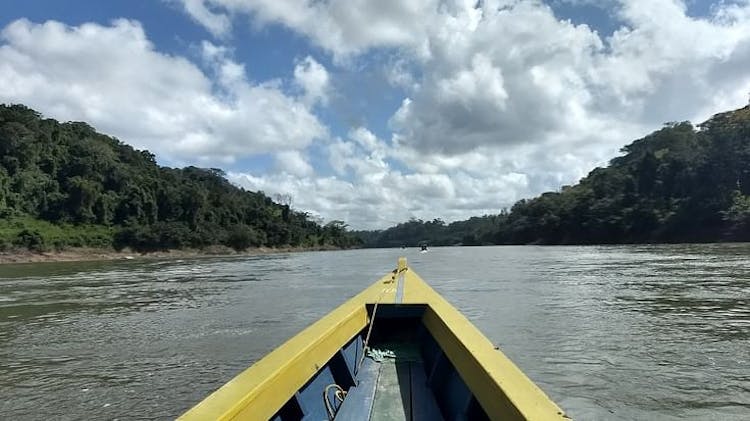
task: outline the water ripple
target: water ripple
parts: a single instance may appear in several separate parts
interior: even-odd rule
[[[69,263],[0,268],[0,397],[0,413],[9,419],[172,419],[286,339],[364,288],[392,267],[402,250],[360,250],[251,257],[169,261]],[[657,246],[433,248],[427,255],[405,250],[413,267],[471,320],[575,419],[747,419],[750,401],[750,250],[747,244]]]

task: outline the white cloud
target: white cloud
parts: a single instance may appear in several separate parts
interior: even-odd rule
[[[215,74],[207,75],[185,58],[163,54],[155,50],[138,22],[117,19],[110,27],[92,24],[70,27],[54,21],[38,24],[21,19],[6,26],[0,36],[0,102],[21,102],[59,120],[85,120],[98,129],[137,147],[146,148],[171,161],[204,164],[226,163],[254,154],[304,148],[315,140],[326,136],[326,130],[303,101],[286,95],[274,83],[254,84],[246,80],[244,66],[231,60],[229,50],[209,43],[203,43],[203,55]]]
[[[221,38],[228,35],[232,27],[230,17],[225,14],[212,12],[207,6],[203,0],[180,0],[185,10],[194,20],[202,25],[214,35]]]
[[[628,114],[628,118],[653,126],[670,120],[685,119],[699,120],[724,109],[717,107],[721,103],[734,107],[741,104],[750,84],[750,73],[736,70],[750,67],[750,4],[739,5],[716,8],[716,16],[700,19],[687,16],[683,2],[668,0],[652,1],[630,0],[622,3],[619,17],[629,25],[616,31],[608,41],[612,52],[598,57],[592,72],[592,82],[595,88],[605,89],[606,95],[600,95],[598,106],[604,106],[606,102],[612,101],[612,106]]]
[[[390,168],[384,159],[390,154],[388,145],[383,141],[379,139],[371,132],[365,128],[359,127],[349,131],[347,140],[335,139],[328,145],[329,163],[336,173],[341,176],[351,173],[359,179],[381,180],[388,172]]]
[[[328,92],[330,88],[330,79],[326,68],[312,58],[312,57],[308,56],[294,67],[294,73],[295,83],[304,91],[304,95],[303,99],[306,104],[311,105],[319,102],[325,105],[328,100]]]
[[[347,56],[365,51],[370,48],[384,46],[396,47],[408,44],[412,45],[424,41],[423,34],[430,22],[427,17],[434,15],[439,2],[434,0],[382,0],[378,1],[362,0],[330,0],[326,1],[298,0],[179,0],[183,3],[185,11],[197,21],[219,36],[224,36],[230,28],[222,23],[238,15],[251,16],[253,20],[261,24],[280,24],[299,32],[309,37],[317,44],[339,56]]]
[[[315,211],[329,220],[342,218],[355,228],[380,228],[413,218],[432,219],[438,217],[453,220],[470,216],[499,212],[503,204],[510,204],[529,188],[529,179],[525,174],[503,171],[482,153],[472,153],[465,157],[447,158],[431,157],[429,162],[407,173],[395,168],[393,162],[397,160],[409,161],[412,157],[408,151],[403,155],[364,127],[352,129],[346,138],[332,140],[328,146],[330,166],[337,172],[335,176],[321,177],[310,174],[298,174],[285,170],[270,174],[256,175],[239,172],[228,174],[232,181],[248,189],[261,190],[273,196],[277,194],[291,195],[296,208]],[[460,164],[470,162],[478,168],[467,168]],[[442,170],[429,171],[429,165]],[[477,172],[481,166],[493,166]],[[487,172],[494,172],[492,178],[487,178]]]
[[[351,180],[338,176],[323,177],[307,176],[300,177],[284,172],[259,176],[246,173],[229,173],[230,180],[248,189],[261,190],[271,195],[291,195],[296,208],[314,211],[323,215],[326,220],[342,219],[355,228],[380,228],[413,218],[432,219],[438,217],[450,220],[462,219],[469,216],[500,212],[500,203],[513,201],[528,188],[527,175],[516,173],[498,174],[490,179],[479,178],[462,171],[430,174],[420,173],[405,174],[386,166],[375,173],[359,173]]]
[[[314,170],[300,152],[295,150],[289,150],[287,151],[283,151],[276,154],[277,169],[283,173],[284,173],[300,177],[310,176],[314,174]]]
[[[430,39],[430,52],[422,61],[423,77],[419,87],[410,92],[410,98],[394,116],[392,123],[401,144],[424,152],[454,154],[482,146],[509,147],[524,143],[542,143],[553,133],[566,131],[578,112],[587,109],[591,94],[586,88],[585,76],[594,58],[602,49],[602,41],[586,27],[558,21],[547,7],[530,2],[521,2],[499,10],[484,9],[478,18],[476,8],[468,6],[452,15],[444,17],[445,25],[436,25]]]
[[[726,78],[712,77],[713,66],[731,56],[748,41],[748,8],[746,4],[716,5],[714,17],[699,19],[686,16],[684,3],[676,0],[624,0],[611,3],[620,20],[627,25],[605,40],[589,27],[556,20],[550,8],[537,1],[488,1],[480,3],[460,0],[449,1],[385,2],[333,0],[300,2],[288,0],[204,0],[216,13],[228,16],[251,16],[256,22],[284,25],[306,36],[339,57],[384,47],[408,50],[424,75],[417,84],[399,63],[387,74],[391,83],[411,88],[409,109],[402,109],[394,119],[395,127],[405,142],[422,150],[453,152],[486,144],[538,141],[567,128],[571,118],[620,120],[624,116],[650,127],[678,116],[705,117],[714,104],[736,103],[747,80],[726,82]],[[735,54],[730,62],[748,64]],[[710,104],[699,111],[697,103]],[[679,98],[665,104],[663,98]]]
[[[385,71],[387,80],[389,84],[406,89],[416,89],[415,82],[415,78],[408,62],[404,59],[399,58],[385,65],[386,69]]]

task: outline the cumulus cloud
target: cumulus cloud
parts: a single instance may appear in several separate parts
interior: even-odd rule
[[[287,174],[300,177],[310,176],[313,175],[314,171],[313,167],[309,164],[301,152],[294,150],[290,150],[286,151],[283,151],[276,154],[277,169],[281,172]]]
[[[426,219],[439,218],[455,221],[469,216],[500,212],[499,202],[512,200],[527,189],[528,180],[524,174],[506,174],[486,181],[461,172],[453,174],[406,174],[390,169],[375,177],[362,177],[351,180],[336,176],[320,177],[301,177],[286,173],[259,175],[237,172],[228,174],[231,181],[250,190],[260,190],[272,195],[280,194],[292,196],[296,208],[313,211],[322,215],[326,220],[341,219],[358,229],[376,229],[402,222],[413,217]]]
[[[599,88],[607,88],[600,102],[614,99],[614,106],[650,126],[680,117],[700,120],[721,109],[720,104],[735,106],[742,103],[750,85],[750,73],[735,71],[750,66],[750,4],[717,7],[713,16],[706,18],[688,17],[684,2],[669,0],[653,1],[629,0],[624,2],[619,9],[620,18],[628,25],[615,32],[609,40],[611,53],[599,56],[592,74],[592,82]]]
[[[298,177],[283,173],[260,176],[244,173],[229,173],[230,179],[237,184],[252,190],[261,190],[269,194],[287,194],[292,197],[296,208],[319,211],[326,220],[337,219],[345,220],[350,226],[360,229],[365,228],[380,228],[394,224],[422,214],[430,201],[435,207],[446,204],[444,200],[437,201],[432,195],[437,191],[441,191],[441,180],[434,180],[426,178],[419,178],[419,184],[412,183],[408,176],[396,173],[391,175],[381,183],[366,183],[349,181],[338,177]],[[406,191],[400,189],[408,186]]]
[[[687,16],[684,3],[676,0],[624,0],[607,2],[624,26],[607,39],[588,26],[557,20],[552,9],[540,1],[451,1],[385,2],[332,0],[311,2],[256,0],[204,0],[216,13],[225,16],[247,16],[262,24],[281,24],[309,37],[312,41],[338,57],[361,53],[377,47],[400,51],[400,59],[386,71],[389,82],[406,89],[407,97],[391,121],[400,144],[429,153],[456,154],[479,146],[494,145],[503,147],[526,142],[546,143],[566,131],[571,139],[588,137],[600,127],[614,124],[624,128],[616,142],[622,142],[668,120],[705,117],[722,106],[741,103],[749,80],[738,71],[747,64],[748,5],[716,5],[713,16],[697,18]],[[416,67],[420,78],[405,69]],[[403,57],[411,57],[411,63],[405,65]],[[578,0],[564,0],[570,3],[582,3]]]
[[[713,103],[729,94],[736,100],[740,88],[714,95],[711,91],[726,79],[713,78],[712,83],[701,83],[704,76],[711,77],[706,64],[720,62],[747,42],[747,5],[716,5],[714,16],[703,18],[687,17],[685,3],[677,0],[626,0],[608,2],[625,26],[608,39],[603,39],[588,26],[559,21],[545,4],[535,1],[457,1],[379,2],[332,0],[301,3],[281,0],[202,0],[221,16],[247,15],[261,23],[278,23],[310,37],[312,41],[337,55],[359,53],[371,48],[391,47],[410,50],[426,73],[416,92],[411,92],[412,108],[401,113],[413,119],[412,127],[402,127],[412,142],[422,146],[447,126],[449,136],[462,135],[462,143],[511,142],[517,139],[520,125],[537,131],[523,136],[522,141],[565,128],[568,113],[582,111],[593,113],[607,106],[625,114],[635,112],[649,125],[667,115],[695,111],[650,106],[640,99],[644,96],[665,97],[680,86],[697,101]],[[391,74],[395,83],[403,83],[409,74],[397,71]],[[477,90],[459,83],[474,84],[488,89]],[[691,74],[681,76],[687,65]],[[672,106],[686,103],[677,99]],[[502,110],[494,109],[506,103]]]
[[[330,88],[330,81],[329,75],[325,67],[309,56],[308,56],[294,67],[294,73],[295,83],[304,91],[304,95],[303,99],[306,104],[311,105],[319,102],[325,105],[328,100],[328,92]]]
[[[259,24],[280,24],[306,35],[317,44],[339,56],[346,56],[363,52],[373,47],[389,46],[393,47],[424,42],[422,35],[430,22],[425,18],[434,14],[439,2],[432,0],[382,0],[378,1],[358,0],[299,1],[295,0],[181,0],[185,11],[194,19],[219,36],[224,36],[232,28],[228,25],[220,24],[238,15],[249,16]]]
[[[252,190],[261,190],[272,195],[291,195],[296,208],[315,211],[327,219],[343,219],[356,228],[380,228],[413,218],[431,219],[438,217],[451,220],[499,212],[501,203],[511,203],[529,188],[529,179],[525,174],[503,171],[482,153],[474,153],[470,158],[477,168],[469,168],[438,161],[452,158],[436,158],[406,172],[394,167],[394,162],[398,160],[408,161],[412,158],[408,154],[403,156],[387,142],[362,126],[349,131],[346,137],[333,139],[328,146],[329,162],[336,175],[324,177],[285,170],[276,173],[255,175],[250,173],[234,172],[229,174],[230,179],[237,184]],[[475,172],[479,166],[491,165],[496,174],[488,180],[484,171]],[[429,165],[442,169],[430,172]]]
[[[39,24],[22,19],[7,25],[0,34],[0,102],[21,102],[59,120],[85,120],[102,131],[140,148],[146,148],[173,162],[184,162],[208,165],[226,163],[255,154],[300,149],[327,135],[326,129],[301,99],[286,95],[273,83],[252,84],[246,79],[243,65],[233,61],[229,50],[209,43],[203,43],[202,54],[214,74],[206,74],[190,60],[157,52],[138,22],[120,19],[107,26],[90,23],[74,27],[51,21]]]
[[[216,13],[210,10],[203,0],[181,0],[183,6],[186,12],[197,22],[202,25],[215,36],[221,38],[226,37],[230,32],[232,27],[230,18],[226,14]]]

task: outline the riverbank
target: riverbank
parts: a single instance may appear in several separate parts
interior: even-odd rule
[[[126,249],[119,251],[112,249],[80,248],[72,248],[60,251],[36,252],[25,250],[15,250],[0,252],[0,264],[42,263],[47,262],[125,260],[146,259],[151,260],[219,257],[248,256],[297,252],[334,250],[338,248],[328,246],[324,247],[306,247],[252,248],[242,251],[236,251],[230,248],[221,246],[217,246],[205,249],[181,249],[141,253]]]

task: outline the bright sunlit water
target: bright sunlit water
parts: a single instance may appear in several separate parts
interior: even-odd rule
[[[415,250],[363,250],[161,262],[141,261],[0,265],[0,419],[172,419],[278,345],[393,268],[399,255],[405,253],[414,269],[470,319],[573,418],[583,420],[616,419],[750,419],[750,244],[657,246],[434,248],[424,255]]]

